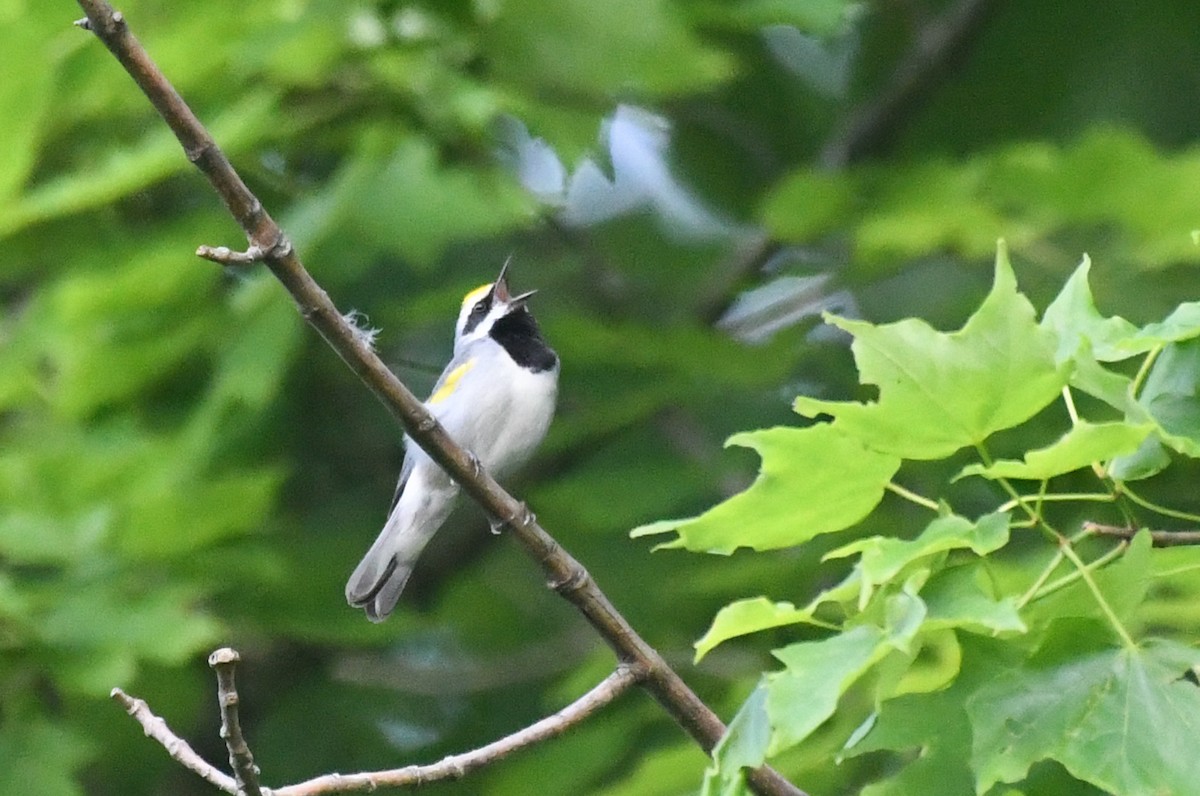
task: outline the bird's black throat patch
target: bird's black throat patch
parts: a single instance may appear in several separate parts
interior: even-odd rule
[[[534,372],[541,372],[553,369],[558,363],[558,356],[546,343],[534,318],[526,307],[520,308],[497,320],[490,329],[490,336],[501,345],[518,365],[528,368]]]

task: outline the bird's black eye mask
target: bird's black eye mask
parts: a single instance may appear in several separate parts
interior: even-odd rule
[[[481,299],[476,302],[468,315],[464,329],[464,333],[471,333],[487,315],[493,305],[494,293],[494,289]]]

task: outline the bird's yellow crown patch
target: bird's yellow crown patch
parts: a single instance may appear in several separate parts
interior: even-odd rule
[[[478,287],[467,293],[462,302],[464,306],[472,304],[476,301],[484,296],[492,287],[492,283],[487,283]]]
[[[475,360],[471,359],[460,365],[449,373],[442,384],[430,397],[428,401],[429,404],[437,404],[449,397],[454,391],[461,380],[466,374],[475,364]]]

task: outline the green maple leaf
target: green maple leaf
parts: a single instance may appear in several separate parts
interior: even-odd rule
[[[1106,649],[1041,669],[1029,664],[1009,671],[978,691],[966,704],[973,731],[972,767],[975,771],[977,793],[984,793],[997,782],[1018,782],[1026,776],[1034,763],[1049,759],[1059,761],[1072,775],[1111,793],[1137,795],[1193,793],[1200,782],[1200,757],[1194,753],[1192,740],[1200,733],[1200,688],[1183,676],[1200,662],[1200,652],[1167,641],[1130,648]]]
[[[993,289],[960,331],[943,334],[917,318],[879,326],[830,316],[827,321],[855,336],[852,348],[862,382],[879,386],[879,401],[872,403],[822,401],[802,396],[796,400],[795,410],[806,416],[831,415],[842,432],[862,440],[872,448],[907,458],[927,460],[946,457],[964,446],[979,445],[994,432],[1014,426],[1033,416],[1057,397],[1065,384],[1068,366],[1055,363],[1057,340],[1053,332],[1039,327],[1032,304],[1020,293],[1003,243],[997,253]]]
[[[728,444],[752,447],[763,457],[762,471],[750,488],[694,518],[656,522],[633,530],[632,537],[675,531],[679,537],[661,547],[682,547],[695,551],[729,553],[741,546],[762,550],[798,545],[818,535],[843,530],[863,519],[879,502],[900,461],[897,457],[869,449],[860,440],[845,435],[826,423],[801,429],[781,427],[731,436]]]

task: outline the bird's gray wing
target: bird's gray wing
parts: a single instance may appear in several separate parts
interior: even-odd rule
[[[468,348],[454,355],[437,380],[425,405],[441,423],[450,405],[446,400],[466,373],[473,365],[472,351]],[[415,443],[406,434],[405,439],[406,452],[392,501],[388,509],[389,513],[394,509],[413,470],[416,462]],[[444,390],[448,392],[437,401]]]

